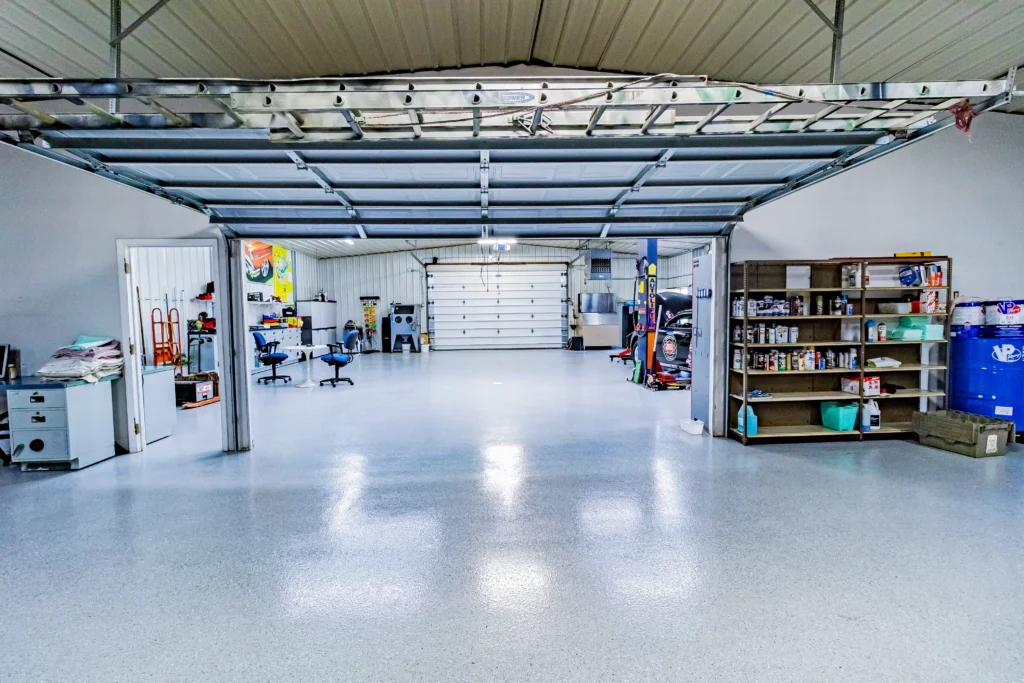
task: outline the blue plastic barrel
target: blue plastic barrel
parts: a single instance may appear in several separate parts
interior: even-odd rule
[[[1010,337],[969,337],[961,335],[951,338],[950,408],[956,410],[1002,419],[1011,420],[1024,428],[1024,336]]]

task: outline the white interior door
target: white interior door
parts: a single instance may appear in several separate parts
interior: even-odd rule
[[[560,264],[431,265],[427,272],[429,328],[435,350],[484,349],[563,348],[565,341],[566,325],[567,275],[565,266]]]

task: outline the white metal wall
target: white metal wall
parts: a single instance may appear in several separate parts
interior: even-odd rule
[[[361,296],[380,296],[382,310],[393,302],[424,305],[422,325],[426,330],[425,277],[422,263],[431,263],[435,257],[438,263],[473,263],[487,261],[494,252],[479,245],[461,246],[321,260],[320,280],[339,303],[339,325],[351,319],[358,324],[362,317]],[[613,279],[609,281],[588,281],[585,276],[585,261],[580,250],[557,247],[516,245],[510,253],[501,257],[501,262],[510,263],[538,262],[573,263],[569,271],[568,294],[575,311],[578,292],[612,292],[621,302],[633,298],[635,259],[630,255],[618,254],[613,257]],[[664,259],[659,275],[666,283],[665,288],[690,286],[693,256],[688,253]]]
[[[692,274],[693,252],[685,252],[679,255],[660,260],[658,271],[658,283],[659,289],[669,289],[688,288],[692,286]]]
[[[200,312],[205,311],[212,317],[217,317],[216,301],[193,301],[196,296],[205,291],[207,283],[212,280],[212,249],[204,247],[132,247],[131,260],[134,265],[133,279],[139,288],[139,300],[132,301],[137,308],[141,301],[143,337],[145,342],[147,364],[152,361],[153,346],[151,317],[153,308],[159,308],[164,314],[168,308],[176,308],[180,316],[182,343],[186,343],[186,321],[197,317]]]
[[[296,301],[313,300],[322,288],[329,298],[333,298],[334,294],[333,278],[334,269],[330,259],[323,259],[300,252],[292,251],[295,274]]]

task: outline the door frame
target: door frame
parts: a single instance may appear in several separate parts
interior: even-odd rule
[[[189,247],[206,247],[211,249],[211,275],[216,296],[220,299],[220,316],[230,322],[234,317],[229,277],[227,245],[221,237],[180,239],[117,239],[118,266],[121,278],[119,288],[123,348],[127,347],[125,357],[124,385],[127,408],[127,439],[129,452],[141,452],[146,448],[144,410],[142,391],[142,369],[144,361],[140,352],[139,323],[132,284],[130,250],[134,248]],[[218,340],[221,362],[220,366],[222,445],[224,451],[248,450],[251,444],[238,441],[239,421],[245,421],[245,433],[248,434],[248,415],[242,420],[235,407],[236,400],[233,337],[229,324],[218,329]],[[140,426],[137,434],[134,428],[135,424]]]

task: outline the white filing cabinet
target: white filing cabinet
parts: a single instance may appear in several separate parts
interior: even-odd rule
[[[30,377],[8,386],[7,395],[11,434],[12,461],[21,464],[22,470],[79,469],[115,455],[113,414],[111,392],[112,379],[95,383],[75,382],[39,382]]]

